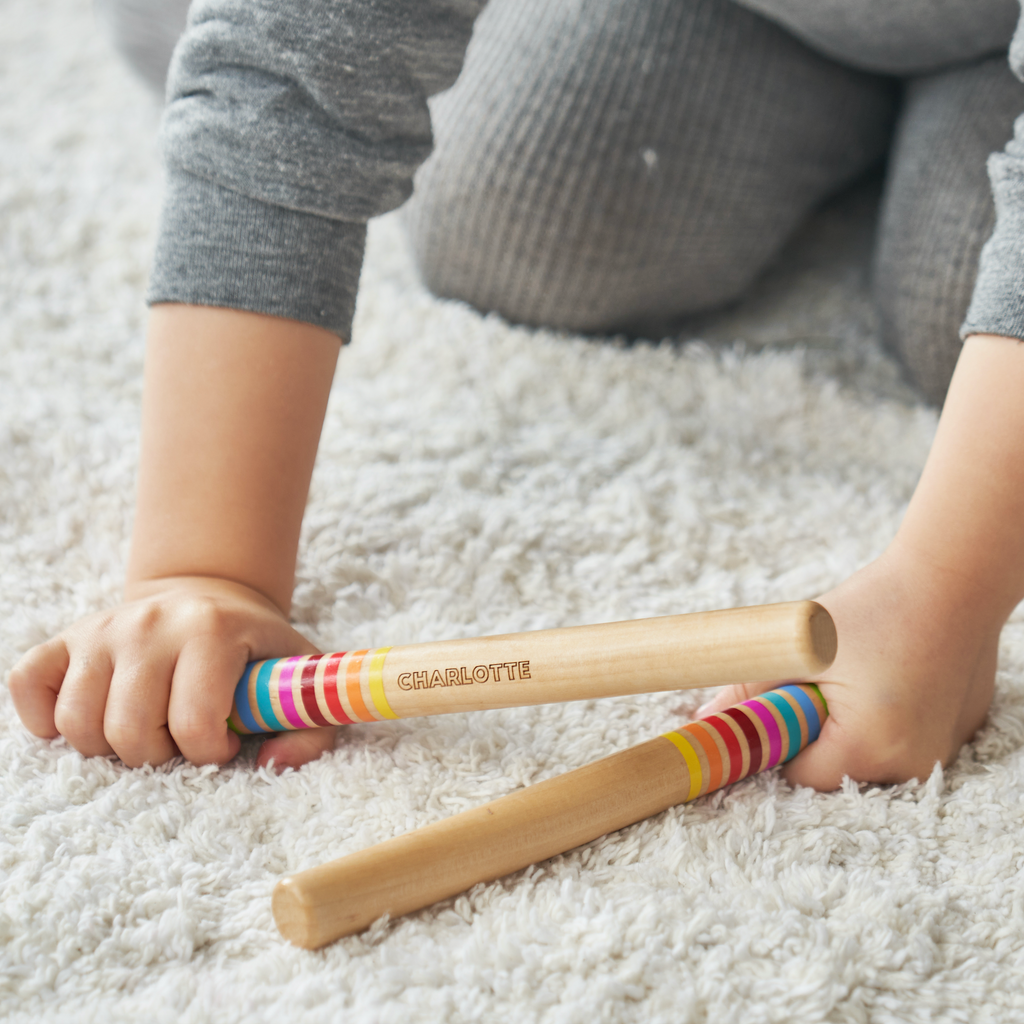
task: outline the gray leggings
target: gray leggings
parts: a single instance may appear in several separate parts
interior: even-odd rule
[[[1014,0],[742,0],[743,7],[726,0],[491,0],[479,20],[457,85],[432,101],[435,152],[419,172],[404,216],[423,278],[433,291],[519,322],[590,333],[662,334],[686,317],[737,299],[814,207],[889,152],[889,168],[875,255],[877,300],[885,339],[926,397],[941,404],[959,351],[958,330],[971,295],[979,251],[995,221],[984,161],[1010,137],[1013,118],[1024,110],[1024,87],[1008,71],[1005,54],[1018,8]],[[160,83],[187,4],[180,0],[100,0],[122,50],[151,81]]]

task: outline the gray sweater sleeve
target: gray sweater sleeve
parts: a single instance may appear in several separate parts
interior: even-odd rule
[[[1024,114],[1015,121],[1014,135],[1003,151],[990,156],[988,166],[996,212],[996,225],[992,235],[982,250],[974,293],[961,332],[962,337],[975,333],[988,333],[1024,339]],[[1010,47],[1010,65],[1017,77],[1024,80],[1024,14],[1022,16]]]
[[[430,152],[432,140],[427,97],[454,83],[482,0],[195,0],[170,70],[162,136],[167,181],[148,301],[177,302],[251,310],[314,323],[348,338],[364,245],[366,220],[399,206],[411,194],[413,173]]]

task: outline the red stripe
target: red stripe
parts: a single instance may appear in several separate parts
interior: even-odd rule
[[[739,706],[725,709],[722,714],[727,715],[737,722],[744,734],[750,751],[747,775],[751,774],[759,770],[762,759],[762,747],[759,733],[745,711],[741,710]]]
[[[318,662],[323,658],[322,654],[310,658],[303,666],[300,682],[300,691],[304,709],[313,722],[320,726],[327,726],[331,724],[323,714],[317,702],[314,678]]]
[[[336,720],[344,724],[353,724],[353,720],[346,714],[338,696],[337,687],[338,668],[346,652],[336,652],[328,655],[328,661],[324,675],[324,693],[329,712]]]
[[[718,722],[719,716],[715,715],[703,720],[706,724],[713,724],[716,730],[724,741],[729,757],[730,764],[729,775],[725,784],[730,784],[740,779],[743,763],[743,752],[733,729],[724,722]]]

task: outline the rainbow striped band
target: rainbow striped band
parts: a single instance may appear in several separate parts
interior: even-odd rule
[[[709,717],[689,724],[679,730],[663,734],[677,749],[686,763],[690,780],[689,800],[789,760],[817,738],[828,714],[827,705],[817,686],[813,684],[788,684],[741,703]]]
[[[240,734],[264,733],[398,718],[387,702],[383,684],[383,669],[390,646],[376,649],[272,659],[249,664],[235,690],[234,703],[227,725]]]

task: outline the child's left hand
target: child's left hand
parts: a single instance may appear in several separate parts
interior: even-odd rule
[[[817,600],[833,615],[840,643],[834,665],[816,680],[828,704],[829,716],[818,739],[782,769],[787,781],[825,791],[837,789],[845,775],[859,782],[895,783],[929,777],[936,763],[948,765],[984,722],[993,694],[1002,614],[990,609],[985,595],[895,543],[881,557]],[[780,684],[776,682],[723,688],[698,714],[704,717]]]

